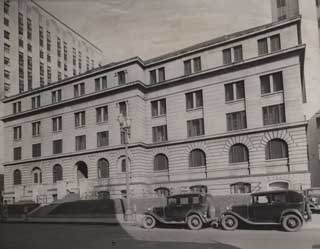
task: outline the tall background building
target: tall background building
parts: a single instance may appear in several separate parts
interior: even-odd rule
[[[0,32],[2,37],[0,48],[0,98],[4,98],[21,93],[36,89],[88,71],[101,65],[102,55],[102,51],[92,43],[44,9],[35,2],[31,0],[1,0],[0,15],[2,18],[0,24]],[[3,142],[2,131],[0,124],[0,138]],[[3,113],[2,106],[0,104],[0,113]],[[0,154],[0,162],[4,155]]]

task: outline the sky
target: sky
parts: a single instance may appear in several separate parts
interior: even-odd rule
[[[165,53],[170,52],[223,35],[271,22],[270,0],[34,0],[39,4],[89,40],[101,49],[105,55],[104,63],[114,62],[136,56],[146,59],[158,56]]]

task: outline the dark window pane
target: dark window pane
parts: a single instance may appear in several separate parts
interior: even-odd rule
[[[284,90],[283,89],[283,81],[282,72],[277,72],[279,73],[276,73],[272,75],[273,77],[273,91],[275,92]]]
[[[194,72],[198,72],[201,71],[201,57],[198,57],[193,59],[194,67]]]
[[[273,139],[268,142],[266,146],[266,160],[283,158],[287,158],[288,156],[288,147],[285,141],[284,141],[280,139]]]
[[[154,171],[167,170],[168,168],[168,158],[163,154],[159,154],[155,156],[154,161]]]
[[[258,53],[259,55],[263,55],[268,53],[268,45],[267,38],[263,38],[265,39],[258,40]]]
[[[277,51],[281,49],[280,39],[280,35],[275,35],[270,37],[271,48],[271,52],[273,52]]]
[[[235,100],[234,99],[233,88],[233,84],[226,84],[225,87],[225,98],[226,102],[229,101]]]
[[[153,84],[157,83],[156,70],[152,70],[151,72],[150,70],[150,83]]]
[[[204,152],[203,151],[199,149],[194,149],[196,150],[191,151],[189,155],[189,167],[194,167],[205,166],[206,164],[206,156]]]
[[[244,82],[239,82],[237,83],[236,84],[236,95],[237,99],[241,99],[245,98]]]
[[[234,62],[238,62],[243,60],[243,56],[242,47],[241,45],[239,46],[234,47]]]
[[[188,61],[184,61],[184,75],[188,75],[192,73],[191,64],[191,60],[186,60]]]
[[[158,69],[159,78],[159,82],[165,81],[165,68],[163,67]]]
[[[231,49],[226,49],[224,50],[223,51],[223,64],[228,64],[232,63],[231,53]]]
[[[247,147],[242,144],[235,144],[230,148],[229,155],[229,162],[232,163],[247,162],[248,160],[248,151]]]
[[[271,92],[270,81],[270,76],[268,75],[264,75],[266,76],[262,76],[260,77],[261,89],[261,94],[266,94]]]

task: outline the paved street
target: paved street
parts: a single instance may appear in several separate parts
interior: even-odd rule
[[[182,228],[158,228],[151,230],[146,230],[139,227],[124,226],[86,225],[40,224],[0,224],[0,249],[63,249],[91,249],[106,248],[110,249],[143,248],[150,249],[157,248],[210,249],[275,249],[313,249],[320,248],[320,238],[319,234],[320,230],[314,229],[305,229],[300,232],[294,233],[290,233],[274,230],[239,230],[232,232],[228,232],[211,228],[207,228],[200,231],[192,231]]]

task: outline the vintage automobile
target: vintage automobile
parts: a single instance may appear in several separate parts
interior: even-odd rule
[[[305,195],[309,202],[310,210],[311,208],[312,213],[320,213],[320,188],[311,188],[304,191]]]
[[[241,222],[251,225],[281,225],[285,231],[292,232],[297,231],[302,227],[303,223],[311,218],[311,213],[307,203],[302,193],[290,190],[279,190],[275,191],[261,192],[251,194],[252,197],[250,201],[247,205],[239,205],[228,207],[226,211],[221,214],[220,223],[223,229],[228,230],[235,230]]]
[[[186,224],[190,229],[195,230],[201,229],[203,225],[208,224],[217,223],[218,219],[215,215],[215,211],[214,207],[210,206],[208,203],[206,194],[196,193],[185,193],[167,197],[167,204],[166,206],[150,208],[148,210],[144,215],[142,222],[142,227],[149,229],[154,228],[158,224]]]

